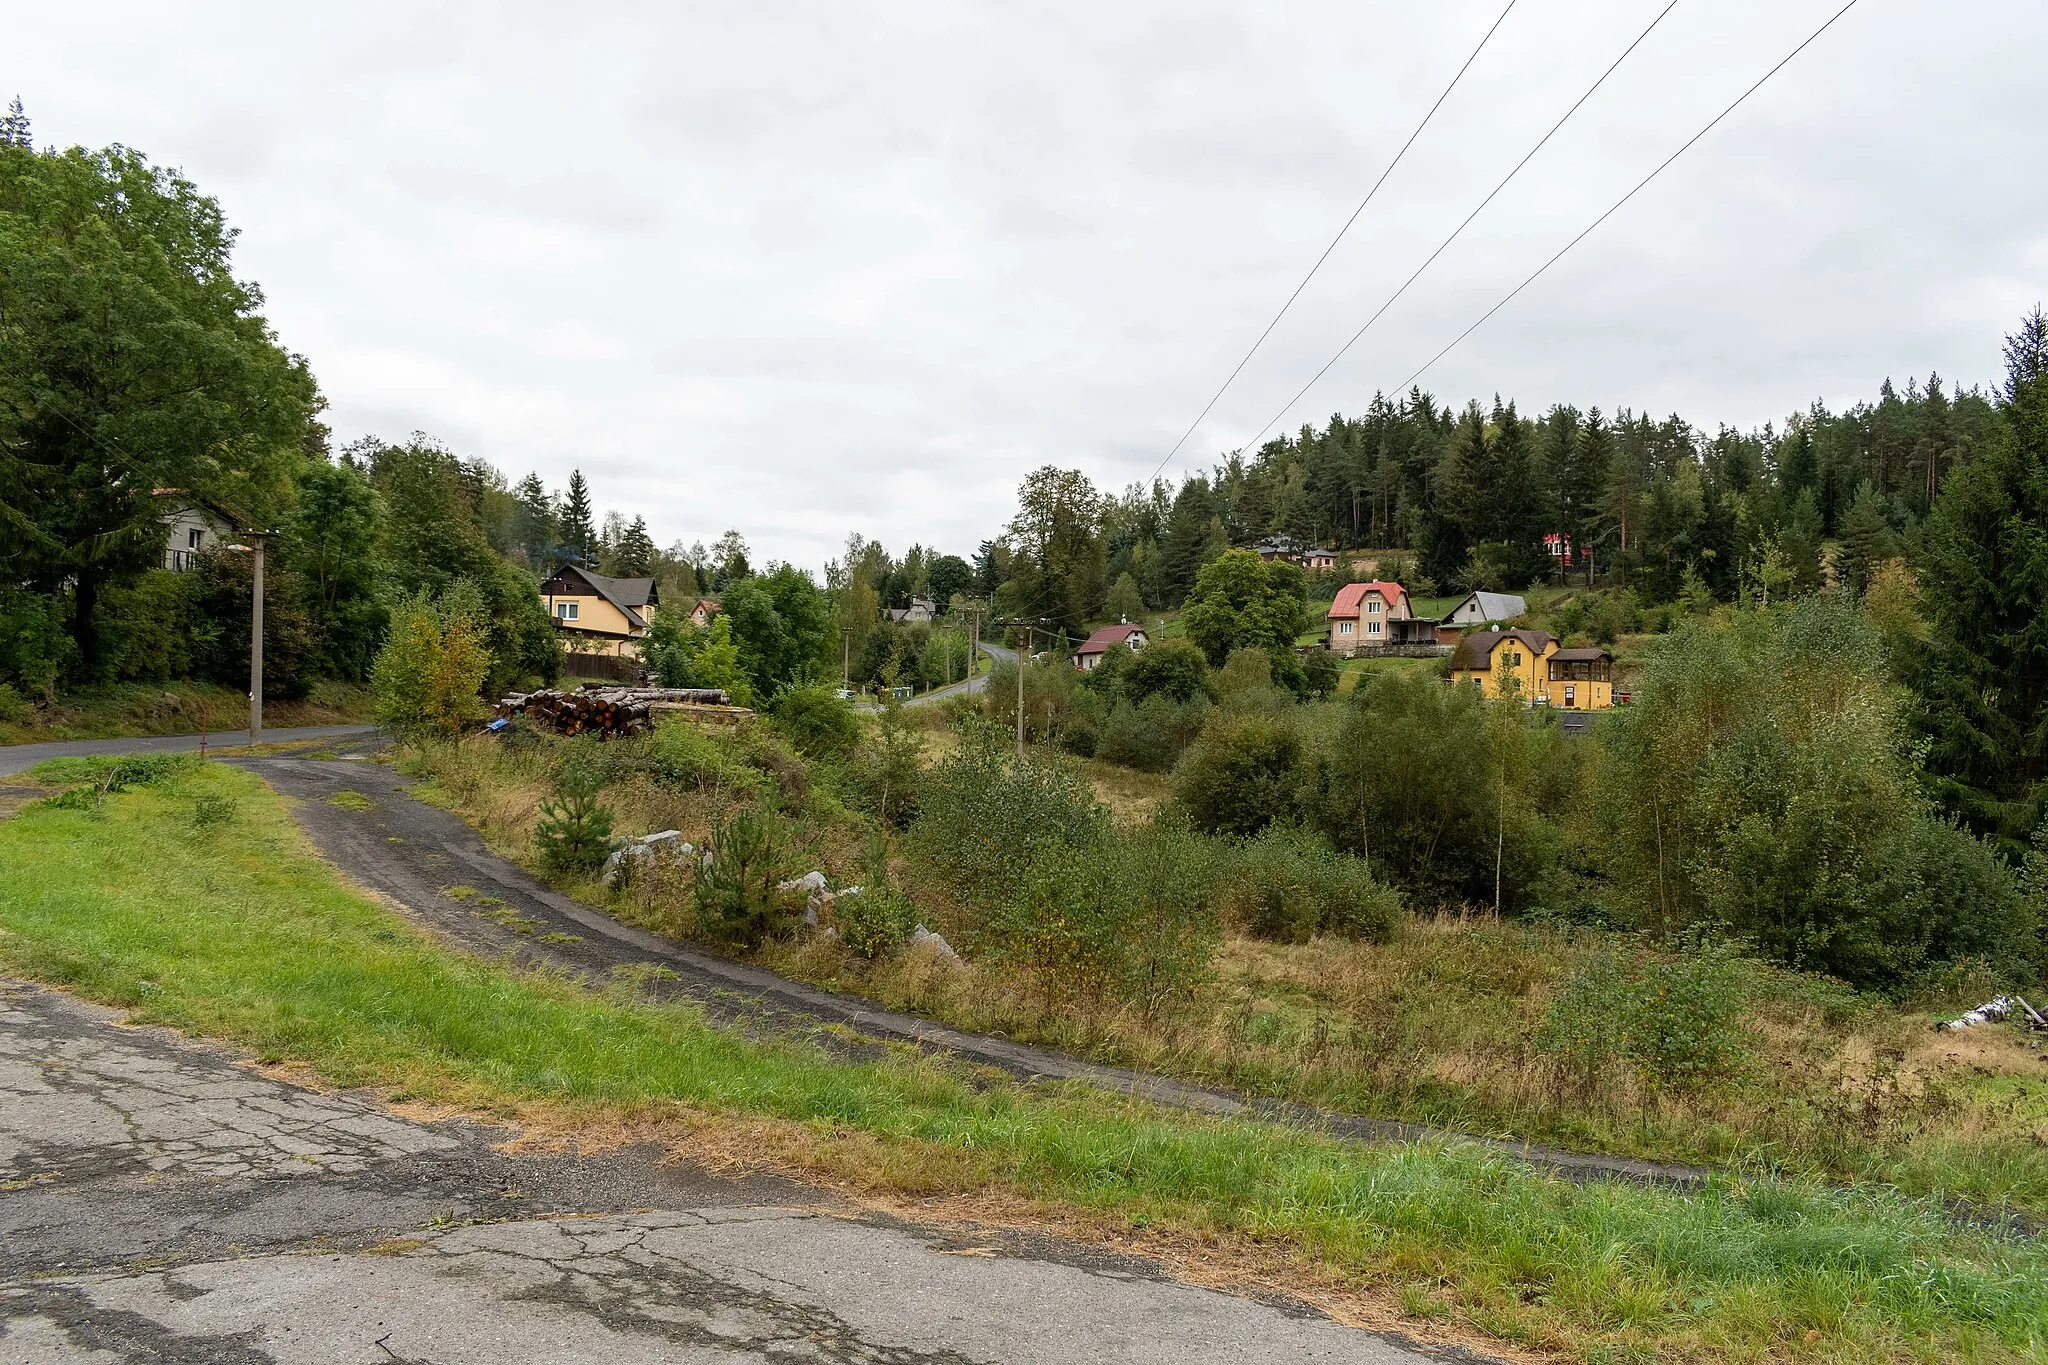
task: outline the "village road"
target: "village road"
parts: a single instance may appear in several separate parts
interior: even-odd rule
[[[51,758],[119,754],[198,751],[203,740],[209,750],[245,746],[249,740],[248,730],[198,734],[48,742],[0,746],[0,776],[21,772]],[[276,729],[266,728],[262,733],[266,744],[354,738],[375,733],[376,727],[368,725],[335,725]]]
[[[789,1181],[718,1178],[635,1151],[598,1156],[505,1154],[493,1145],[505,1135],[463,1123],[415,1123],[359,1097],[306,1091],[220,1051],[119,1023],[114,1015],[40,988],[0,979],[0,1362],[217,1362],[288,1365],[806,1361],[922,1365],[1010,1362],[1329,1362],[1333,1365],[1406,1365],[1478,1357],[1344,1328],[1295,1303],[1253,1301],[1177,1283],[1151,1263],[1012,1232],[923,1226],[878,1216]]]

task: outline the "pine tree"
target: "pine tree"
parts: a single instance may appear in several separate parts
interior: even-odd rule
[[[1955,469],[1940,492],[1927,529],[1923,585],[1934,640],[1921,681],[1922,725],[1931,742],[1926,765],[1940,779],[1943,802],[1981,833],[1999,837],[2017,858],[2039,817],[2039,785],[2048,771],[2048,322],[2038,307],[2006,343],[2007,379],[1998,403],[2003,428],[1980,457]]]
[[[587,566],[593,565],[597,552],[597,539],[588,487],[579,469],[572,471],[567,490],[557,514],[563,549],[578,562]]]
[[[1597,406],[1574,429],[1568,449],[1561,451],[1553,469],[1552,490],[1559,531],[1570,539],[1575,562],[1583,564],[1589,588],[1594,570],[1594,550],[1598,535],[1598,519],[1612,457],[1606,424]]]
[[[5,115],[0,117],[0,146],[12,146],[33,150],[33,142],[30,122],[18,93],[11,102]]]

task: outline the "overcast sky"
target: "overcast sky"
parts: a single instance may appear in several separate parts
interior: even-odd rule
[[[1105,489],[1147,478],[1394,154],[1506,1],[1243,3],[496,5],[118,5],[74,2],[13,11],[0,55],[0,98],[18,88],[41,143],[128,144],[191,175],[241,230],[237,269],[266,290],[270,321],[320,378],[337,440],[420,431],[556,488],[581,466],[601,507],[643,514],[663,545],[741,529],[757,554],[818,567],[852,531],[966,553],[1007,516],[1018,481],[1040,463],[1082,468]],[[2039,0],[1862,1],[1780,76],[1423,380],[1439,396],[1626,406],[1746,427],[1933,370],[1969,385],[1996,379],[2001,336],[2048,291],[2048,139],[2038,94],[2048,10]],[[1317,422],[1398,384],[1836,10],[1842,0],[1683,0],[1618,73],[1283,423]],[[1166,472],[1175,477],[1249,440],[1659,11],[1666,0],[1522,0],[1300,302]]]

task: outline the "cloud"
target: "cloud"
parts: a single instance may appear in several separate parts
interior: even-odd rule
[[[645,514],[663,544],[741,528],[761,555],[817,566],[854,531],[964,551],[998,527],[1025,472],[1046,461],[1080,468],[1111,489],[1148,475],[1353,207],[1495,14],[1496,0],[1422,6],[1178,4],[551,6],[211,6],[205,13],[90,1],[12,17],[13,74],[44,141],[132,144],[194,176],[242,229],[238,266],[265,287],[272,322],[322,379],[338,438],[424,429],[519,476],[533,468],[557,488],[580,466],[603,506]],[[2023,0],[1972,0],[1929,22],[1895,4],[1866,0],[1769,88],[1426,377],[1436,394],[1635,407],[1744,426],[1870,395],[1885,376],[1995,377],[2001,332],[2048,290],[2048,197],[2033,57],[2048,40],[2048,12]],[[1681,7],[1482,217],[1280,426],[1359,408],[1433,354],[1830,13],[1832,0],[1729,0]],[[1245,441],[1327,358],[1662,6],[1551,0],[1519,7],[1299,304],[1190,443],[1178,473]]]

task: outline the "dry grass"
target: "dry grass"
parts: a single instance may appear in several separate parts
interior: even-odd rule
[[[1933,1034],[1930,1015],[1888,1008],[1761,967],[1754,972],[1750,1024],[1758,1046],[1739,1074],[1690,1092],[1658,1089],[1624,1066],[1607,1069],[1591,1092],[1569,1083],[1533,1041],[1556,988],[1575,965],[1613,942],[1598,932],[1443,916],[1414,919],[1386,946],[1331,938],[1294,946],[1228,937],[1196,1007],[1164,1019],[1048,991],[1028,977],[904,953],[868,963],[818,935],[765,944],[755,960],[791,977],[962,1027],[1253,1093],[1472,1133],[1699,1164],[1795,1169],[2048,1210],[2048,1066],[2037,1046],[2005,1026],[1962,1035]],[[526,862],[539,800],[546,790],[545,758],[471,741],[431,759],[439,789],[504,853]],[[621,833],[671,828],[700,843],[739,798],[713,789],[676,791],[635,773],[606,788]],[[683,940],[698,937],[686,876],[672,871],[617,892],[592,882],[569,889],[636,925]],[[821,868],[838,884],[861,880],[864,833],[856,821],[807,819],[805,866]],[[1167,792],[1166,778],[1090,763],[1082,771],[1120,821],[1145,819]],[[957,908],[898,862],[893,872],[918,901],[924,921],[960,943],[967,927]]]

